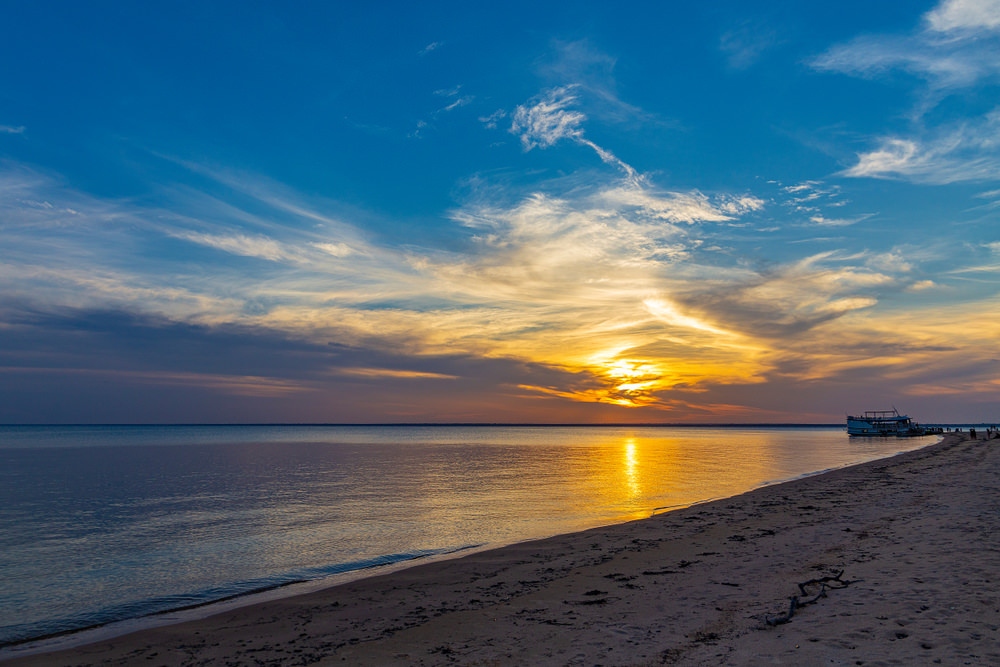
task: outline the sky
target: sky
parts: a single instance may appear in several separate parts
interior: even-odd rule
[[[0,423],[837,423],[848,413],[895,407],[924,422],[998,421],[1000,413],[1000,0],[806,3],[796,2],[431,2],[72,2],[0,1],[0,347]]]

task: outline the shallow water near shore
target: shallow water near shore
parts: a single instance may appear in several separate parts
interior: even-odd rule
[[[201,604],[257,590],[488,544],[498,545],[645,517],[658,511],[734,494],[774,482],[925,446],[939,438],[887,439],[850,438],[838,427],[617,427],[443,426],[112,426],[108,427],[0,427],[0,575],[4,582],[0,605],[0,644]]]

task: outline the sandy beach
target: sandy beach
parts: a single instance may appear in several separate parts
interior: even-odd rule
[[[1000,443],[948,433],[940,444],[886,459],[759,489],[739,496],[658,515],[643,520],[476,553],[457,559],[425,564],[307,594],[236,609],[196,621],[146,630],[61,652],[15,658],[4,665],[708,665],[998,665],[1000,657]]]

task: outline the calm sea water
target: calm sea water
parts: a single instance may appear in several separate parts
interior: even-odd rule
[[[842,429],[827,427],[721,427],[207,426],[0,427],[0,644],[202,603],[263,588],[485,544],[503,544],[649,516],[657,511],[739,493],[772,482],[935,443],[936,437],[901,440],[848,438]]]

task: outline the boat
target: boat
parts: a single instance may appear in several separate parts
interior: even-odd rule
[[[850,436],[911,437],[942,433],[942,428],[923,427],[911,420],[908,416],[900,414],[894,407],[892,410],[885,410],[867,411],[858,416],[847,415],[847,432]]]

